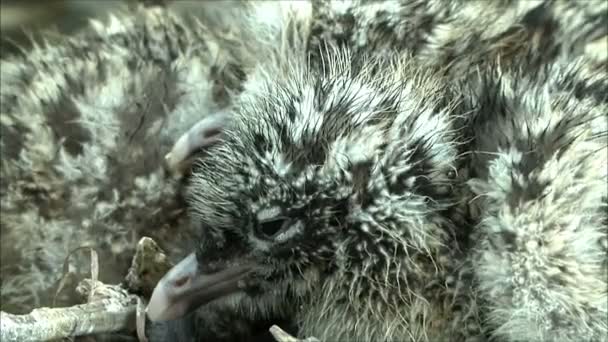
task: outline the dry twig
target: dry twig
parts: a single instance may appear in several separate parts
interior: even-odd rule
[[[137,297],[127,292],[124,288],[114,285],[107,285],[100,282],[94,283],[90,279],[86,279],[79,284],[77,291],[86,298],[94,286],[95,290],[91,298],[91,302],[70,307],[58,308],[43,308],[35,309],[31,313],[23,315],[14,315],[0,311],[0,340],[4,342],[13,341],[45,341],[67,337],[119,331],[128,327],[135,313]]]
[[[86,303],[70,307],[56,308],[39,308],[26,315],[14,315],[0,311],[0,341],[4,342],[15,341],[46,341],[71,337],[116,332],[129,329],[136,325],[140,340],[145,341],[143,334],[143,325],[136,323],[136,315],[141,323],[143,319],[143,302],[134,292],[148,298],[159,279],[172,267],[164,252],[152,239],[145,237],[139,241],[128,273],[125,280],[126,286],[104,284],[94,279],[85,279],[78,286],[76,290],[85,299]],[[312,337],[301,340],[290,335],[277,326],[272,326],[269,331],[278,342],[319,342],[317,338]],[[96,279],[97,268],[95,255],[92,251],[92,275]]]
[[[115,332],[133,327],[139,298],[134,293],[149,294],[163,274],[171,267],[164,253],[152,239],[144,237],[139,242],[128,274],[126,278],[126,288],[119,285],[107,285],[93,279],[85,279],[78,285],[77,290],[84,298],[85,304],[60,308],[39,308],[26,315],[14,315],[0,311],[0,341],[46,341],[70,337]],[[96,278],[96,263],[94,253],[92,253],[92,277]]]

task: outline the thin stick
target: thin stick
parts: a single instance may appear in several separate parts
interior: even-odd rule
[[[21,341],[46,341],[78,336],[117,332],[137,326],[140,341],[147,341],[143,333],[144,326],[141,322],[144,314],[141,299],[128,291],[149,293],[161,276],[172,266],[164,253],[152,239],[144,237],[139,241],[126,282],[130,290],[118,285],[107,285],[95,280],[85,279],[78,286],[76,290],[84,298],[88,298],[89,303],[63,308],[39,308],[26,315],[14,315],[0,311],[0,341],[4,342]],[[271,326],[270,331],[277,342],[320,342],[315,338],[297,339],[277,326]],[[137,324],[136,319],[137,313],[140,317]]]
[[[148,295],[162,276],[173,265],[168,261],[164,252],[152,239],[144,237],[138,243],[129,273],[125,281],[127,288],[117,285],[107,285],[95,280],[85,279],[78,286],[76,290],[84,298],[87,303],[70,307],[56,308],[39,308],[26,315],[17,315],[0,312],[0,341],[4,342],[15,341],[46,341],[64,338],[102,333],[110,333],[129,329],[136,326],[136,314],[138,306],[138,296],[132,293],[140,293]],[[96,259],[93,253],[93,259],[92,264],[93,278],[96,278]]]
[[[120,286],[114,285],[107,285],[96,281],[92,302],[71,307],[57,308],[43,308],[35,309],[31,313],[23,315],[14,315],[0,311],[0,341],[6,342],[13,341],[45,341],[64,338],[68,337],[121,331],[132,325],[137,303],[137,296],[130,294]],[[91,280],[87,279],[78,284],[78,292],[89,294],[93,284]]]

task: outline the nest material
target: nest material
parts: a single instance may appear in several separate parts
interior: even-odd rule
[[[149,294],[160,279],[173,265],[168,261],[166,254],[152,239],[145,237],[139,241],[128,273],[123,284],[119,285],[108,285],[94,279],[98,276],[93,271],[92,279],[84,279],[77,288],[77,292],[85,299],[85,303],[69,307],[57,308],[38,308],[28,314],[18,315],[0,312],[0,340],[8,342],[45,341],[95,334],[137,330],[141,342],[146,340],[142,323],[144,321],[143,300],[133,293]],[[270,331],[278,342],[295,342],[300,341],[287,333],[277,326],[273,326]],[[318,342],[316,338],[308,338],[301,342]],[[96,255],[93,253],[91,265],[97,264]]]
[[[135,13],[112,17],[107,25],[96,22],[79,35],[36,43],[36,47],[27,53],[2,60],[2,112],[0,144],[2,181],[0,185],[2,245],[2,309],[14,313],[24,313],[35,307],[50,306],[66,252],[82,246],[94,246],[104,261],[101,270],[103,280],[112,283],[120,282],[127,270],[140,236],[151,236],[176,258],[184,255],[192,238],[184,208],[181,182],[173,178],[163,165],[164,157],[177,137],[199,117],[192,117],[193,111],[202,117],[220,108],[221,94],[214,96],[216,59],[196,25],[185,26],[176,17],[158,9],[139,9]],[[69,267],[75,275],[86,268],[86,264],[73,259]],[[56,299],[59,305],[74,305],[67,290]],[[76,287],[71,276],[67,284]]]
[[[164,253],[152,239],[144,237],[139,242],[127,276],[123,285],[108,285],[94,279],[99,275],[96,273],[97,255],[92,253],[91,263],[92,272],[91,279],[85,279],[77,286],[77,291],[84,300],[83,304],[68,307],[56,308],[39,308],[28,314],[20,315],[15,315],[2,312],[0,335],[1,341],[44,341],[86,335],[132,330],[140,298],[133,293],[140,293],[145,289],[152,288],[171,266]]]

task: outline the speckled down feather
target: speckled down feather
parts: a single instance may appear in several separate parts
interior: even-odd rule
[[[137,239],[143,235],[151,236],[179,254],[179,246],[171,247],[170,242],[187,241],[188,227],[180,194],[180,182],[169,178],[163,168],[163,157],[175,139],[189,125],[225,104],[219,83],[217,59],[205,40],[204,30],[194,23],[189,25],[162,10],[147,9],[134,14],[114,16],[105,24],[94,22],[89,30],[74,38],[65,38],[57,43],[43,43],[19,56],[2,61],[2,136],[0,140],[2,151],[2,286],[3,310],[22,311],[41,305],[49,305],[50,294],[62,273],[61,268],[68,251],[83,245],[95,246],[101,254],[104,281],[117,282],[124,276]]]
[[[608,236],[606,208],[608,169],[608,100],[606,93],[608,79],[605,73],[584,73],[581,61],[551,64],[538,73],[528,73],[523,70],[492,70],[475,85],[472,97],[477,114],[472,123],[471,187],[477,196],[473,203],[479,207],[480,222],[473,235],[475,243],[470,257],[475,271],[476,285],[491,335],[510,341],[600,341],[608,339]],[[571,85],[570,81],[586,91],[577,93]]]
[[[386,242],[335,246],[345,259],[334,259],[339,271],[322,281],[312,270],[299,296],[305,307],[268,298],[279,313],[298,322],[300,335],[330,340],[482,340],[489,335],[505,341],[605,339],[607,254],[606,201],[606,77],[595,60],[574,59],[585,52],[585,44],[606,33],[606,2],[453,2],[404,0],[392,3],[318,2],[300,4],[295,21],[311,56],[309,70],[303,50],[281,50],[274,46],[283,21],[265,13],[272,3],[245,4],[220,25],[211,26],[209,16],[201,16],[202,23],[164,9],[140,9],[91,26],[88,31],[2,61],[1,117],[2,179],[2,309],[20,312],[49,302],[50,292],[59,278],[66,251],[85,244],[96,246],[102,253],[105,281],[118,281],[124,272],[138,236],[154,236],[177,257],[186,252],[192,234],[182,198],[182,181],[168,178],[161,159],[182,132],[205,116],[227,106],[255,116],[240,115],[240,150],[225,150],[209,159],[195,183],[198,194],[190,204],[199,219],[221,221],[234,203],[220,192],[231,187],[214,183],[214,176],[234,167],[233,157],[245,162],[257,148],[261,156],[280,139],[258,121],[283,125],[281,104],[288,105],[295,89],[327,76],[330,87],[313,88],[312,99],[326,104],[338,90],[340,76],[353,86],[353,96],[342,99],[340,110],[357,113],[365,102],[370,115],[387,106],[399,114],[388,126],[385,138],[361,128],[362,136],[318,129],[333,137],[333,154],[345,153],[357,139],[367,138],[370,144],[388,139],[376,162],[406,172],[400,127],[416,128],[429,169],[424,169],[427,187],[417,187],[424,210],[407,212],[419,225],[418,235],[396,237],[384,222]],[[390,202],[391,196],[365,192],[376,187],[388,186],[383,176],[359,171],[339,177],[354,177],[350,182],[368,182],[357,195]],[[304,169],[319,157],[314,150],[282,150]],[[208,331],[221,329],[208,325],[226,308],[219,305],[202,311]],[[303,139],[308,118],[298,115],[289,131]],[[238,303],[245,320],[254,318],[257,304]],[[364,91],[401,83],[380,98]],[[371,213],[360,212],[370,223],[386,220],[381,210]],[[407,282],[402,292],[384,280],[387,275]],[[335,172],[346,169],[339,159],[326,152]],[[218,210],[205,196],[224,199],[225,208]],[[257,102],[264,91],[274,92],[274,102]],[[367,273],[377,265],[386,265],[387,273]],[[332,66],[328,76],[317,72],[322,65]],[[336,200],[345,189],[333,189],[329,197]],[[355,229],[373,235],[364,223]],[[361,257],[361,264],[348,262],[353,255]],[[281,166],[284,161],[268,160],[268,165]],[[318,258],[326,257],[321,243]],[[242,17],[243,25],[229,26]],[[407,255],[396,259],[392,252]],[[418,257],[409,257],[412,248]]]
[[[498,30],[469,54],[456,54],[448,60],[421,55],[404,46],[405,65],[394,59],[394,50],[370,49],[346,39],[328,40],[340,48],[325,50],[327,39],[312,48],[312,63],[292,50],[260,63],[259,72],[251,74],[234,109],[238,121],[224,144],[202,160],[202,169],[196,172],[191,205],[208,239],[242,252],[237,242],[229,244],[227,235],[251,242],[253,250],[278,248],[248,237],[247,215],[263,215],[276,203],[288,211],[318,205],[318,211],[302,213],[305,228],[289,240],[295,244],[292,259],[274,258],[273,269],[282,269],[284,278],[273,279],[269,296],[232,299],[226,304],[254,317],[290,306],[301,336],[314,336],[327,340],[442,340],[482,340],[493,337],[510,341],[600,339],[606,336],[606,283],[604,190],[597,190],[607,179],[605,170],[607,137],[605,98],[606,78],[588,59],[576,59],[576,49],[559,47],[580,44],[576,39],[540,46],[532,39],[534,27],[520,27],[525,11],[513,17],[513,27],[530,35],[517,38]],[[575,211],[565,219],[591,243],[578,259],[571,257],[575,246],[560,246],[567,231],[562,229],[563,221],[550,222],[561,208],[588,196],[590,209],[581,213],[574,206],[562,209]],[[535,250],[530,234],[539,239],[546,223],[557,236],[545,236],[549,250]],[[550,175],[580,169],[581,187]],[[503,247],[483,229],[505,229],[511,238]],[[494,25],[506,25],[495,16],[476,27],[491,33]],[[471,197],[457,191],[463,178],[473,189]],[[511,166],[497,167],[502,155],[514,154]],[[452,215],[465,216],[470,221],[455,227]],[[204,309],[199,325],[213,325]],[[554,289],[550,282],[568,282],[569,288]],[[219,255],[202,248],[201,255],[212,260]],[[569,279],[578,266],[588,269],[584,274]],[[418,69],[421,63],[425,70],[438,70],[439,74],[426,74]],[[345,10],[352,25],[358,17]],[[579,197],[568,194],[573,188],[581,192]],[[432,51],[449,51],[441,44]],[[450,170],[462,178],[448,178]],[[474,207],[459,209],[464,201]],[[483,168],[490,168],[495,174],[486,175]],[[438,86],[455,82],[455,88]],[[540,193],[536,183],[545,182]],[[495,195],[498,201],[483,202]],[[508,208],[499,207],[508,200]]]

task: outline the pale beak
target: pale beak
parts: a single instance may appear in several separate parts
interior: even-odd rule
[[[159,321],[172,320],[182,317],[209,302],[232,293],[239,291],[239,283],[252,269],[251,265],[234,266],[211,274],[202,274],[199,270],[196,255],[192,253],[168,271],[155,287],[146,311],[150,321]]]

